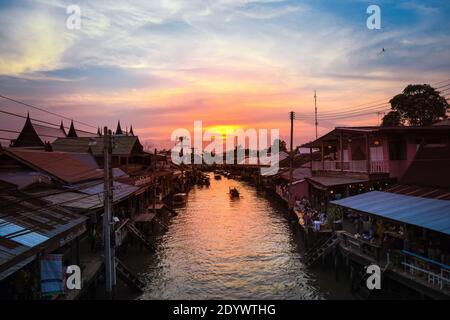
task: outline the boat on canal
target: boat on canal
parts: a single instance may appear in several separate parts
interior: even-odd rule
[[[229,194],[231,198],[238,198],[240,197],[240,193],[237,187],[230,187],[229,190]]]
[[[222,178],[223,177],[219,174],[215,174],[214,177],[215,180],[221,180]]]
[[[210,180],[209,176],[204,175],[202,174],[199,178],[197,184],[201,186],[209,186],[210,184]]]
[[[178,194],[174,194],[172,198],[172,205],[175,206],[182,206],[186,204],[187,200],[187,194],[185,193],[176,193]]]

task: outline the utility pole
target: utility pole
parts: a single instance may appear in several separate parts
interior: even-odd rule
[[[317,111],[317,100],[316,89],[314,92],[315,108],[315,128],[316,140],[318,137],[318,128]]]
[[[108,130],[109,140],[109,182],[110,190],[109,194],[110,200],[109,199],[110,211],[110,219],[112,228],[111,235],[111,259],[112,281],[112,299],[116,298],[115,297],[117,280],[116,273],[116,266],[115,255],[116,241],[114,225],[115,225],[113,204],[114,200],[114,178],[112,160],[112,154],[114,145],[113,140],[114,138],[111,130]]]
[[[290,167],[289,180],[288,205],[289,209],[293,209],[292,200],[292,190],[293,170],[293,161],[294,157],[293,150],[293,128],[295,116],[295,112],[291,111],[289,114],[290,118]]]
[[[113,273],[115,270],[113,262],[113,251],[111,247],[111,229],[112,207],[112,193],[111,182],[112,178],[111,173],[112,170],[111,165],[111,131],[105,125],[104,130],[104,203],[103,226],[104,248],[105,279],[106,299],[113,299],[113,290],[114,278]]]
[[[378,111],[377,113],[378,123],[379,127],[381,124],[382,116],[384,116],[384,112],[382,111]]]
[[[185,137],[183,135],[181,138],[180,136],[181,146],[181,150],[183,159],[180,165],[181,173],[181,192],[184,192],[185,187],[184,176],[184,139]]]
[[[157,153],[157,149],[155,147],[154,151],[154,155],[153,172],[153,182],[154,186],[153,188],[154,192],[153,199],[153,211],[156,216],[156,205],[157,187],[156,170]]]

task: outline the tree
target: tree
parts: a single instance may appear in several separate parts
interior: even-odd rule
[[[450,107],[445,98],[441,96],[439,92],[428,84],[421,85],[417,84],[415,85],[408,85],[401,94],[397,95],[392,99],[390,101],[392,111],[397,111],[403,121],[407,121],[410,126],[425,126],[433,124],[434,122],[447,118],[446,114]]]
[[[399,126],[403,124],[403,121],[401,116],[399,112],[397,111],[391,111],[383,117],[381,126],[385,127],[394,126]]]

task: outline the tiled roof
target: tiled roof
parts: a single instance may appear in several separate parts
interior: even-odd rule
[[[78,153],[88,153],[90,149],[90,144],[96,143],[96,139],[80,138],[74,138],[66,137],[68,138],[64,138],[56,139],[52,144],[52,149],[55,151],[65,152]]]
[[[87,138],[92,137],[99,137],[97,133],[93,133],[81,130],[75,129],[76,133],[78,137],[83,137]]]
[[[52,147],[54,151],[71,152],[91,152],[94,156],[98,156],[103,155],[103,137],[96,137],[90,138],[80,137],[78,138],[60,138],[53,142]],[[135,149],[142,152],[142,147],[137,136],[132,136],[120,135],[118,136],[114,136],[113,151],[113,155],[130,155],[133,151]]]
[[[54,141],[58,138],[65,137],[65,133],[62,129],[45,126],[33,123],[33,126],[36,132],[43,142],[48,142],[52,143]]]

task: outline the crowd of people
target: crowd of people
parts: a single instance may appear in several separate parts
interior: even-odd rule
[[[295,202],[295,209],[302,213],[301,221],[300,221],[303,225],[308,227],[312,227],[314,231],[319,231],[321,227],[326,221],[326,214],[313,209],[309,201],[304,196],[302,199]]]

